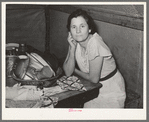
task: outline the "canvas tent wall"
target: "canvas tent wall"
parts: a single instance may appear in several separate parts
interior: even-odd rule
[[[30,45],[33,46],[41,51],[44,51],[45,49],[46,31],[46,25],[45,10],[46,6],[37,6],[19,5],[9,5],[9,3],[6,7],[6,43],[25,43]]]

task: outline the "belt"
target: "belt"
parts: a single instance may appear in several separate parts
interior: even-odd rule
[[[117,69],[116,67],[114,71],[113,71],[108,75],[100,79],[99,81],[103,81],[108,79],[115,75],[117,71]]]

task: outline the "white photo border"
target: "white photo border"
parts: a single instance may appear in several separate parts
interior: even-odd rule
[[[146,120],[147,117],[146,112],[147,105],[146,104],[146,97],[142,100],[144,101],[144,105],[143,109],[94,109],[82,109],[82,112],[69,112],[69,109],[40,109],[36,108],[32,109],[22,109],[24,108],[19,109],[5,108],[5,99],[2,99],[2,120]],[[5,51],[6,33],[6,4],[33,4],[48,5],[46,4],[57,5],[55,4],[61,5],[65,4],[66,5],[76,4],[81,5],[88,5],[90,4],[95,5],[99,4],[100,5],[121,5],[119,4],[125,5],[134,4],[143,5],[144,7],[144,49],[143,47],[144,55],[144,61],[143,59],[144,68],[143,72],[144,72],[143,76],[144,80],[143,86],[144,92],[144,96],[146,96],[147,85],[146,82],[147,81],[146,76],[146,52],[146,30],[147,32],[146,23],[147,17],[146,13],[147,7],[146,2],[73,2],[24,2],[2,2],[1,7],[1,16],[2,23],[1,21],[2,29],[2,34],[1,32],[2,38],[2,42],[1,40],[2,46],[2,93],[2,98],[5,98],[5,60],[3,60],[5,56]]]

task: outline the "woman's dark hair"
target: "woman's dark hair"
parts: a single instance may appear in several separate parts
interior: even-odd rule
[[[70,25],[72,18],[77,18],[75,17],[81,16],[85,19],[89,27],[90,30],[91,28],[91,32],[89,33],[94,34],[96,31],[95,24],[91,16],[88,15],[87,12],[81,9],[77,9],[77,10],[70,14],[67,21],[67,28],[69,32],[70,30]]]

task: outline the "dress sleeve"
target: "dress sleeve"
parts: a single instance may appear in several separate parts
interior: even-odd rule
[[[100,36],[97,38],[92,38],[89,43],[88,48],[88,59],[91,60],[95,59],[97,56],[108,57],[106,56],[111,56],[112,55],[110,50],[107,45],[103,42],[102,38]]]

